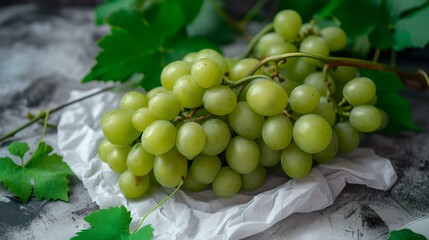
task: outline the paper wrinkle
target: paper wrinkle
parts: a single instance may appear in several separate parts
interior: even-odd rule
[[[261,190],[254,193],[240,193],[229,199],[221,199],[216,197],[211,189],[200,193],[190,193],[179,190],[175,196],[147,217],[144,224],[151,224],[154,228],[155,239],[240,239],[264,231],[279,221],[294,213],[316,211],[330,206],[347,183],[362,184],[375,189],[387,190],[396,182],[397,176],[389,160],[378,156],[371,149],[359,149],[349,154],[342,154],[329,164],[321,164],[316,166],[306,178],[295,180],[289,180],[285,177],[269,175]],[[137,221],[154,206],[171,193],[174,189],[159,188],[137,200],[128,200],[123,197],[117,184],[119,176],[97,157],[97,147],[103,136],[99,121],[106,111],[119,106],[120,95],[106,92],[69,107],[67,111],[62,114],[58,128],[58,140],[59,148],[64,158],[76,175],[87,189],[92,200],[96,202],[101,208],[124,205],[130,210],[133,218],[132,226],[136,226]],[[89,93],[85,92],[73,91],[71,99],[75,99]]]

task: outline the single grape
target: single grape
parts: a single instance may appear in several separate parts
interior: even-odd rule
[[[98,148],[98,155],[103,162],[105,162],[107,161],[107,157],[110,151],[114,148],[115,148],[115,145],[111,143],[106,139],[104,139],[99,143]]]
[[[299,50],[300,52],[304,52],[312,54],[316,54],[324,56],[329,56],[329,47],[326,41],[326,40],[321,37],[312,35],[313,36],[309,36],[302,41],[300,45]],[[320,62],[319,60],[310,58],[304,58],[307,62],[315,64]]]
[[[247,92],[251,85],[252,85],[256,82],[264,80],[263,78],[257,78],[245,84],[242,85],[244,86],[239,93],[238,100],[239,101],[246,101],[246,98]]]
[[[338,66],[328,72],[330,73],[330,74],[334,79],[335,81],[341,85],[343,85],[347,83],[349,81],[357,77],[358,73],[357,69],[355,67],[345,66]]]
[[[136,129],[141,132],[143,132],[147,127],[150,124],[156,120],[158,120],[158,118],[153,115],[151,111],[146,106],[135,111],[132,116],[132,123],[135,129]]]
[[[294,81],[287,77],[286,77],[281,81],[276,79],[275,81],[280,85],[282,86],[282,87],[286,92],[289,97],[290,95],[294,88],[295,88],[300,85],[300,83],[296,81]]]
[[[192,78],[198,86],[202,87],[203,88],[209,88],[211,87],[220,85],[223,79],[223,74],[220,69],[216,63],[216,62],[211,59],[207,58],[202,58],[197,61],[192,65],[191,74]]]
[[[148,106],[153,115],[159,119],[167,120],[171,120],[175,118],[179,113],[181,110],[181,105],[180,103],[173,94],[172,92],[162,92],[156,94],[149,99],[149,103]]]
[[[277,13],[274,17],[273,24],[275,32],[282,36],[285,40],[289,41],[293,40],[298,36],[302,23],[302,19],[300,15],[296,11],[287,9],[289,10],[283,10]]]
[[[255,55],[259,58],[263,58],[268,56],[267,53],[268,49],[274,46],[284,43],[284,39],[281,36],[275,32],[270,32],[265,34],[260,38],[255,47]]]
[[[333,160],[337,154],[338,152],[339,145],[338,138],[335,132],[336,131],[332,131],[332,136],[331,141],[327,147],[320,152],[313,154],[313,159],[320,163],[327,163]]]
[[[281,151],[279,150],[274,150],[269,147],[265,143],[262,138],[258,139],[257,138],[256,142],[258,145],[260,152],[260,164],[265,167],[272,167],[279,163],[281,156]]]
[[[219,86],[212,87],[206,90],[203,96],[203,100],[202,101],[203,105],[209,112],[219,116],[226,115],[233,111],[236,105],[237,101],[237,97],[235,92],[230,88],[226,86],[221,85]]]
[[[228,145],[229,141],[230,141],[231,135],[228,125],[222,120],[213,118],[205,121],[202,126],[206,135],[206,143],[202,151],[203,154],[211,156],[215,156],[219,154],[225,150]]]
[[[147,191],[149,187],[150,183],[150,178],[148,175],[142,176],[135,176],[131,171],[127,170],[120,175],[119,180],[119,187],[121,191],[126,198],[133,199],[138,198],[145,194]]]
[[[170,188],[175,187],[181,182],[182,177],[186,177],[187,173],[187,162],[188,162],[184,156],[178,152],[178,151],[175,147],[170,150],[162,155],[156,156],[154,163],[153,170],[155,177],[160,185]]]
[[[327,96],[328,90],[328,86],[329,84],[329,89],[333,92],[335,92],[335,88],[336,88],[334,80],[328,74],[327,77],[327,83],[323,78],[323,73],[319,71],[310,74],[305,78],[303,83],[306,85],[311,86],[317,90],[319,92],[320,96]]]
[[[291,142],[288,147],[283,150],[281,154],[281,164],[284,171],[289,177],[296,179],[302,178],[308,175],[311,169],[312,163],[312,155],[306,152],[301,149],[293,142]]]
[[[286,64],[285,67],[286,65],[287,74],[288,78],[295,82],[301,82],[310,74],[316,71],[316,65],[312,63],[307,62],[304,58],[299,58],[295,61],[291,63],[293,64]]]
[[[267,49],[266,55],[268,56],[272,56],[279,55],[292,52],[296,52],[297,50],[297,48],[292,43],[286,42],[283,41],[283,42],[272,45]],[[293,62],[293,58],[287,59],[288,63],[291,59]]]
[[[382,122],[380,128],[379,126],[379,130],[382,130],[383,129],[388,125],[389,121],[389,117],[387,113],[387,112],[382,109],[379,109],[382,115]]]
[[[198,56],[198,53],[196,52],[190,52],[186,54],[182,59],[184,61],[193,64],[191,63],[195,62],[195,58],[196,60]]]
[[[298,113],[303,114],[311,112],[316,109],[319,104],[320,99],[320,95],[317,89],[308,85],[301,85],[293,89],[290,96],[289,97],[289,103],[293,111]]]
[[[141,143],[136,143],[131,149],[128,154],[127,159],[127,166],[128,170],[132,172],[133,175],[138,176],[143,176],[148,174],[152,170],[155,157],[155,156],[149,153],[145,150],[144,149]]]
[[[228,116],[228,121],[232,129],[239,135],[252,140],[261,137],[262,131],[262,126],[264,125],[265,119],[263,116],[256,113],[250,108],[247,102],[242,101],[237,103],[236,107],[234,109]]]
[[[101,122],[103,132],[106,139],[113,144],[120,145],[128,145],[132,143],[136,138],[138,138],[141,133],[133,127],[132,120],[133,111],[121,109],[116,109],[118,110],[110,111],[102,117],[102,124]]]
[[[252,110],[261,115],[266,116],[271,116],[279,114],[285,109],[288,103],[288,97],[286,91],[277,83],[273,81],[267,80],[262,80],[254,83],[250,86],[247,92],[246,97],[248,103]]]
[[[127,170],[127,157],[131,147],[126,145],[117,145],[113,148],[112,148],[110,152],[108,153],[106,161],[110,168],[114,171],[118,173],[121,173]]]
[[[176,138],[177,132],[176,128],[173,124],[168,121],[164,120],[156,120],[149,125],[143,133],[141,138],[141,142],[144,149],[148,152],[154,155],[160,155],[165,153],[174,147],[176,143]]]
[[[376,87],[374,83],[371,79],[364,77],[359,77],[351,80],[344,85],[343,90],[343,95],[346,100],[352,105],[354,106],[366,104],[370,102],[374,97],[376,93]]]
[[[140,92],[136,91],[130,91],[123,95],[120,101],[120,108],[134,111],[140,108],[149,106],[148,105],[148,97],[144,94]]]
[[[302,116],[297,119],[293,126],[293,139],[297,146],[304,151],[311,154],[316,153],[321,151],[328,146],[331,140],[332,136],[332,132],[331,128],[329,124],[325,119],[318,115],[314,114],[307,114]]]
[[[219,157],[217,156],[209,156],[201,154],[200,154],[193,159],[191,167],[191,174],[196,181],[204,184],[208,184],[212,183],[221,168],[221,161]]]
[[[229,198],[233,196],[237,193],[238,193],[241,187],[241,178],[239,174],[234,171],[231,167],[225,166],[220,169],[220,170],[218,174],[214,180],[212,184],[212,187],[214,192],[218,197],[225,198]]]
[[[209,188],[211,186],[208,184],[206,184],[198,182],[193,176],[192,174],[187,174],[187,175],[182,186],[182,189],[186,191],[193,192],[200,192],[205,190]],[[191,170],[192,169],[188,168],[187,172],[190,172]]]
[[[321,97],[320,101],[318,105],[315,110],[312,111],[313,114],[315,114],[319,115],[325,119],[329,124],[331,127],[335,124],[336,120],[336,114],[332,104],[330,102],[329,103],[325,97]]]
[[[291,120],[286,115],[281,114],[269,117],[265,122],[262,129],[262,137],[266,145],[270,148],[274,150],[279,150],[283,149],[288,146],[292,139],[292,129],[293,129]]]
[[[235,136],[237,137],[232,138],[225,152],[226,159],[229,165],[232,169],[238,173],[242,174],[246,174],[252,172],[257,166],[259,162],[260,154],[258,146],[255,141],[251,140],[245,138],[240,136]]]
[[[199,60],[204,58],[208,58],[214,61],[218,66],[221,71],[222,75],[229,71],[228,65],[224,57],[218,52],[212,49],[203,49],[199,51],[198,52],[196,58],[194,59],[194,63]]]
[[[174,85],[175,81],[182,76],[191,74],[191,68],[192,64],[188,63],[189,62],[178,60],[180,61],[175,61],[168,64],[163,68],[160,76],[160,80],[163,87],[168,90],[172,90]]]
[[[161,86],[157,87],[156,87],[150,90],[146,95],[148,98],[148,99],[152,98],[155,94],[162,92],[168,92],[168,90]]]
[[[351,126],[357,130],[364,133],[373,132],[379,129],[382,123],[383,119],[383,117],[379,109],[371,105],[361,105],[357,106],[354,106],[350,113],[349,120]]]
[[[258,165],[255,170],[247,174],[242,174],[241,177],[241,189],[244,191],[255,191],[259,189],[263,184],[265,180],[266,176],[266,172],[265,168],[261,165]]]
[[[321,33],[322,38],[325,39],[325,40],[328,45],[331,52],[335,52],[341,50],[345,48],[347,43],[347,36],[345,32],[340,28],[336,26],[331,26],[329,27],[323,28],[320,33]]]
[[[202,126],[195,122],[186,122],[178,128],[176,140],[176,146],[179,152],[187,158],[191,159],[200,153],[204,147],[206,143],[206,135]]]
[[[183,107],[188,108],[194,108],[198,107],[202,105],[202,98],[205,90],[196,84],[191,75],[184,75],[176,80],[173,87],[173,93],[177,100],[180,102]]]
[[[334,125],[334,129],[337,137],[338,137],[338,148],[339,152],[341,152],[345,153],[350,152],[354,150],[358,147],[360,141],[360,137],[358,131],[355,130],[349,123],[350,122],[341,122]]]
[[[233,65],[229,72],[229,76],[231,81],[237,81],[247,77],[250,72],[259,62],[260,61],[254,58],[244,58],[242,59],[241,59]],[[252,75],[262,74],[263,72],[262,66],[261,68],[257,68],[259,69]]]

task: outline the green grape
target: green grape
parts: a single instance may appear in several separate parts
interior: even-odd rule
[[[332,104],[328,102],[326,98],[322,96],[318,105],[315,110],[312,111],[313,114],[315,114],[319,115],[325,119],[329,124],[331,127],[335,124],[336,120],[336,114]]]
[[[148,99],[152,98],[155,94],[162,92],[168,92],[168,90],[161,86],[157,87],[156,87],[150,90],[146,95],[148,98]]]
[[[123,109],[132,110],[134,111],[140,108],[149,106],[148,105],[148,97],[142,93],[137,91],[131,91],[123,95],[120,101],[120,108]]]
[[[167,120],[171,120],[175,118],[179,113],[181,110],[181,105],[180,103],[173,94],[172,92],[161,92],[156,94],[149,99],[149,103],[148,106],[153,115],[159,119]]]
[[[175,61],[168,64],[163,68],[160,76],[160,80],[163,87],[168,90],[172,90],[174,85],[175,81],[182,76],[191,74],[191,66],[193,65],[188,62],[178,60],[180,61]]]
[[[332,136],[331,141],[327,147],[320,152],[313,154],[313,159],[320,163],[327,163],[333,160],[337,154],[338,152],[339,145],[338,138],[335,132],[336,131],[332,131]]]
[[[176,98],[180,102],[183,107],[188,108],[194,108],[198,107],[202,105],[202,98],[205,90],[196,84],[191,75],[185,75],[176,80],[176,81],[173,87],[173,93]]]
[[[313,36],[309,36],[302,41],[300,45],[299,50],[301,52],[303,52],[325,56],[329,56],[329,47],[326,41],[322,37],[311,35]],[[320,62],[319,60],[310,58],[304,58],[305,61],[315,64]]]
[[[389,117],[387,113],[387,112],[382,109],[379,109],[381,114],[382,114],[382,121],[381,125],[378,130],[382,130],[383,129],[388,125],[389,121]]]
[[[316,71],[316,65],[308,62],[303,58],[298,58],[297,60],[286,66],[287,74],[287,75],[292,81],[297,82],[301,82],[310,74]]]
[[[291,120],[286,115],[280,114],[273,116],[269,117],[265,122],[262,129],[262,137],[266,145],[270,148],[274,150],[280,150],[288,146],[292,139],[292,129],[293,129]]]
[[[230,130],[227,124],[223,120],[213,118],[205,121],[202,126],[206,135],[206,143],[202,151],[202,155],[203,154],[211,156],[215,156],[219,154],[225,150],[230,140],[231,136]]]
[[[301,149],[292,141],[289,146],[282,151],[281,156],[281,165],[285,173],[290,177],[296,179],[302,178],[308,175],[311,169],[312,163],[312,155],[306,152]]]
[[[219,157],[217,156],[209,156],[201,154],[200,154],[193,159],[191,167],[191,174],[196,181],[204,184],[208,184],[212,183],[221,168],[221,161]]]
[[[246,101],[246,98],[247,92],[251,85],[252,85],[256,82],[264,80],[263,78],[257,78],[245,84],[243,84],[244,86],[239,93],[238,100],[239,101]]]
[[[268,56],[272,56],[279,55],[292,52],[296,52],[297,50],[297,48],[292,43],[286,42],[283,41],[283,42],[272,45],[267,49],[267,51],[266,55]],[[288,58],[288,62],[293,59],[293,58],[289,59]]]
[[[235,107],[237,102],[237,98],[236,94],[232,89],[228,87],[223,85],[212,87],[206,90],[203,96],[202,102],[204,107],[211,113],[219,116],[226,115],[233,111]]]
[[[373,98],[376,93],[376,87],[374,83],[371,79],[364,77],[359,77],[351,80],[343,86],[343,95],[346,100],[352,105],[354,106],[366,104],[370,102]]]
[[[303,83],[306,85],[311,86],[316,89],[319,92],[320,96],[327,96],[328,91],[328,87],[327,84],[323,78],[323,73],[318,71],[319,72],[314,72],[310,74],[304,79]],[[335,83],[332,77],[328,75],[327,74],[327,79],[329,86],[330,90],[335,93],[335,87],[336,89]]]
[[[170,150],[164,154],[157,156],[156,157],[154,162],[153,171],[156,179],[160,185],[170,188],[175,187],[181,182],[182,177],[186,178],[187,172],[187,161],[185,157],[179,153],[175,147]]]
[[[234,109],[228,116],[228,121],[232,129],[239,135],[249,139],[253,139],[260,138],[262,133],[262,127],[265,121],[265,119],[263,116],[256,113],[250,108],[247,102],[242,101],[237,103],[236,107]]]
[[[341,122],[334,125],[334,129],[337,137],[338,137],[338,148],[339,152],[341,152],[345,153],[350,152],[354,150],[358,147],[360,141],[360,137],[358,131],[355,130],[349,123],[350,122]]]
[[[133,111],[130,110],[119,109],[107,112],[102,118],[102,124],[101,122],[103,132],[106,139],[113,144],[118,145],[128,145],[132,143],[136,138],[138,138],[141,133],[133,127],[132,120]]]
[[[136,143],[131,149],[128,154],[127,159],[127,166],[128,170],[132,172],[133,175],[138,176],[143,176],[148,174],[152,170],[155,157],[155,156],[145,151],[141,143]]]
[[[242,59],[241,59],[233,65],[229,72],[229,76],[231,81],[237,81],[242,79],[246,77],[250,72],[259,62],[260,61],[254,58],[244,58]],[[257,68],[259,69],[252,75],[262,74],[263,72],[262,66],[261,68]]]
[[[262,165],[258,165],[255,170],[247,174],[242,174],[241,177],[241,189],[244,191],[254,191],[259,189],[263,184],[265,180],[266,176],[266,171],[264,167]]]
[[[361,105],[357,106],[354,106],[350,113],[349,120],[351,126],[357,130],[364,133],[373,132],[379,129],[382,123],[383,119],[383,117],[379,109],[371,105]]]
[[[196,52],[190,52],[186,54],[182,59],[184,61],[193,64],[191,63],[195,62],[195,58],[196,60],[198,56],[198,53]]]
[[[257,138],[256,142],[258,145],[260,152],[260,164],[265,167],[272,167],[276,165],[280,160],[281,152],[280,150],[274,150],[269,147],[265,143],[262,138],[258,139]]]
[[[131,147],[126,145],[116,145],[115,147],[111,149],[107,156],[106,162],[112,170],[118,173],[121,173],[127,170],[127,157]]]
[[[216,63],[216,62],[211,59],[207,58],[202,58],[197,61],[192,65],[191,74],[191,75],[193,79],[197,85],[203,88],[209,88],[211,87],[220,85],[223,79],[223,75],[221,71],[221,70]]]
[[[373,95],[375,96],[367,103],[370,105],[376,106],[375,105],[377,104],[378,100],[377,95]]]
[[[347,36],[345,32],[340,28],[336,26],[331,26],[329,27],[323,28],[320,33],[321,33],[322,38],[325,39],[325,40],[328,45],[331,52],[335,52],[341,50],[345,48],[347,43]]]
[[[303,39],[311,35],[314,35],[319,36],[320,34],[320,28],[316,25],[313,23],[303,23],[300,29],[299,36]]]
[[[218,174],[214,180],[212,184],[212,187],[214,192],[218,197],[225,198],[229,198],[233,196],[237,193],[238,193],[241,187],[241,178],[239,174],[234,171],[231,167],[225,166],[220,169],[220,170]]]
[[[284,78],[283,81],[277,80],[275,80],[278,84],[282,86],[282,87],[286,92],[289,97],[291,93],[294,88],[300,85],[300,83],[292,80],[289,78]]]
[[[107,157],[110,151],[114,148],[115,148],[115,145],[111,143],[106,139],[104,139],[99,143],[98,148],[98,155],[103,162],[105,162],[107,161]]]
[[[182,186],[182,189],[186,191],[193,192],[200,192],[205,190],[209,188],[211,186],[208,184],[201,183],[196,180],[195,179],[192,174],[187,174],[187,175]],[[187,171],[190,172],[191,170],[189,167]]]
[[[287,9],[289,10],[283,10],[277,13],[274,17],[273,24],[275,32],[276,32],[286,40],[289,41],[293,40],[298,36],[302,23],[302,19],[300,15],[296,11]]]
[[[284,43],[284,39],[278,34],[275,32],[270,32],[265,34],[260,38],[255,47],[255,55],[259,58],[263,58],[268,56],[267,53],[268,49],[273,46]]]
[[[150,178],[148,175],[142,176],[135,176],[131,171],[127,170],[122,173],[119,178],[119,187],[121,191],[126,198],[133,199],[138,198],[145,194],[147,191],[149,187],[150,183]]]
[[[194,63],[199,60],[204,58],[208,58],[214,61],[218,66],[221,71],[222,75],[229,71],[228,64],[224,57],[218,52],[212,49],[202,49],[197,53],[197,57],[195,58]]]
[[[176,142],[176,146],[179,152],[187,158],[191,159],[200,153],[203,149],[206,143],[206,135],[202,126],[195,122],[186,122],[179,127],[177,133]]]
[[[347,83],[349,81],[357,77],[358,73],[357,69],[355,67],[345,66],[338,66],[333,69],[330,70],[329,73],[332,76],[335,81],[341,85],[343,85]]]
[[[148,152],[154,155],[160,155],[165,153],[174,147],[176,143],[176,138],[177,132],[176,128],[173,124],[168,121],[164,120],[156,120],[149,125],[143,133],[141,138],[141,142],[144,149]]]
[[[226,159],[230,167],[235,171],[240,174],[246,174],[251,172],[255,169],[259,162],[260,154],[258,146],[255,141],[247,139],[243,137],[239,136],[234,136],[236,137],[232,138],[225,152]]]
[[[285,109],[288,103],[288,96],[285,90],[277,83],[273,81],[267,80],[262,80],[254,83],[250,86],[246,94],[246,98],[248,103],[252,110],[261,115],[266,116],[271,116],[279,114]]]
[[[303,114],[311,112],[316,109],[319,104],[320,99],[320,95],[317,89],[308,85],[300,85],[293,89],[289,97],[289,103],[293,111],[298,113]]]
[[[330,126],[328,122],[322,117],[318,115],[314,114],[307,114],[302,116],[297,119],[293,126],[293,137],[294,141],[299,148],[306,152],[311,154],[316,153],[321,151],[328,146],[331,140],[332,136],[332,131]]]
[[[147,127],[150,124],[156,120],[158,120],[146,106],[135,111],[132,116],[132,123],[135,129],[136,129],[141,132],[145,132],[144,131]]]

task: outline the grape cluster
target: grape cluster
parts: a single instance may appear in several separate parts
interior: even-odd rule
[[[301,178],[306,176],[315,164],[329,162],[340,152],[351,152],[357,147],[364,133],[377,131],[387,124],[387,115],[376,107],[376,86],[371,79],[358,76],[356,68],[339,66],[326,72],[321,71],[321,61],[306,57],[288,59],[278,64],[268,64],[258,67],[261,58],[299,51],[327,56],[331,52],[338,51],[346,47],[347,37],[343,30],[336,26],[321,29],[313,23],[302,24],[301,16],[293,10],[283,10],[276,15],[273,24],[275,30],[262,36],[255,47],[253,56],[241,59],[226,58],[214,50],[206,49],[188,54],[181,60],[170,63],[163,70],[160,76],[161,86],[146,93],[132,90],[121,97],[120,108],[106,112],[101,121],[102,128],[105,138],[98,146],[99,157],[109,165],[111,169],[120,174],[119,183],[120,190],[127,198],[138,198],[144,194],[151,183],[171,188],[176,186],[185,178],[183,188],[192,191],[202,191],[211,187],[216,195],[226,199],[241,191],[255,191],[263,184],[269,168],[281,167],[290,178]]]

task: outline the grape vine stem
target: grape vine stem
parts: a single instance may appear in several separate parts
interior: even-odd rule
[[[410,72],[399,69],[388,65],[377,63],[370,61],[353,58],[337,57],[330,57],[321,55],[302,52],[293,52],[269,57],[263,59],[250,71],[249,75],[254,74],[260,67],[269,62],[277,62],[287,60],[288,58],[299,57],[305,57],[319,60],[326,64],[328,64],[331,68],[339,66],[346,66],[376,70],[393,72],[399,77],[404,80],[407,85],[418,90],[423,90],[429,88],[429,79],[426,73],[422,70],[415,72]]]

